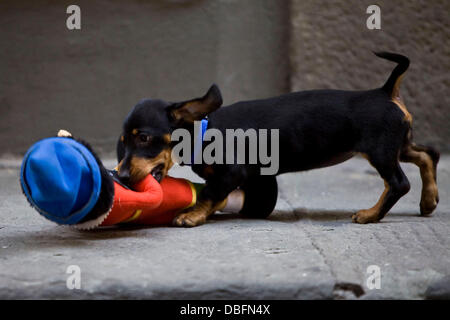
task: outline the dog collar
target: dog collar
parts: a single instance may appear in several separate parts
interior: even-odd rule
[[[191,156],[191,161],[190,165],[199,164],[201,163],[202,156],[201,155],[203,149],[202,147],[204,135],[207,129],[208,125],[208,121],[205,117],[205,119],[202,119],[199,128],[194,127],[194,148],[193,152]]]

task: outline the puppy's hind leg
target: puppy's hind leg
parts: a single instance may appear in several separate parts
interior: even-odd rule
[[[400,161],[413,163],[419,167],[422,181],[422,189],[420,205],[420,210],[422,215],[428,215],[432,213],[436,207],[439,201],[436,172],[437,165],[440,156],[438,152],[430,147],[420,146],[413,144],[409,144],[403,148],[400,157]]]
[[[352,218],[353,222],[360,223],[362,224],[376,222],[380,221],[399,199],[409,191],[410,185],[408,180],[395,157],[388,162],[386,158],[381,161],[382,157],[373,156],[369,157],[369,161],[376,169],[385,182],[385,189],[378,201],[372,208],[358,211]]]

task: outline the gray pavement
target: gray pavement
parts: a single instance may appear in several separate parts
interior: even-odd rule
[[[81,232],[49,222],[28,206],[18,183],[18,161],[0,161],[0,298],[101,298],[200,299],[305,299],[450,298],[450,156],[443,156],[438,171],[438,182],[441,202],[432,217],[420,217],[419,206],[421,184],[418,169],[411,164],[402,165],[411,183],[411,192],[401,199],[381,223],[365,225],[352,224],[350,216],[357,210],[370,207],[376,202],[383,189],[383,182],[364,159],[354,159],[335,167],[278,177],[280,192],[276,211],[268,220],[255,220],[243,219],[237,215],[218,214],[205,225],[190,229],[166,227],[113,229],[88,232]],[[68,265],[78,265],[81,270],[81,289],[68,290],[66,286]],[[369,289],[367,284],[369,265],[379,266],[381,274],[381,289]],[[172,175],[197,179],[186,167],[172,170]],[[107,161],[108,166],[113,166],[113,161]]]

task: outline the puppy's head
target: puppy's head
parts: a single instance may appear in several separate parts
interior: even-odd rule
[[[123,183],[131,185],[145,178],[148,174],[152,174],[155,179],[160,181],[166,176],[168,171],[173,164],[171,153],[173,145],[171,141],[171,133],[178,128],[191,128],[194,122],[202,119],[210,113],[218,109],[222,103],[222,99],[220,91],[217,85],[213,85],[203,97],[182,102],[172,103],[161,100],[149,99],[143,100],[136,105],[124,121],[123,132],[118,142],[117,148],[118,162],[118,176]]]

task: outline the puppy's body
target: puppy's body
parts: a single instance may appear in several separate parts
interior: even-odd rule
[[[229,128],[256,129],[279,129],[280,139],[280,163],[279,174],[283,173],[313,169],[335,164],[346,160],[356,153],[367,153],[375,148],[382,135],[391,134],[404,136],[410,126],[403,120],[405,116],[402,112],[390,99],[387,93],[380,89],[368,91],[317,90],[292,93],[269,99],[240,102],[218,110],[209,115],[209,126],[224,131]],[[387,117],[391,126],[388,133],[384,124]]]
[[[166,150],[170,150],[172,145],[168,143],[157,152],[156,147],[151,144],[139,144],[141,132],[147,132],[156,137],[170,134],[176,128],[187,128],[193,135],[193,122],[208,115],[210,128],[218,129],[225,135],[226,129],[279,129],[279,173],[301,171],[333,165],[346,160],[359,153],[369,160],[385,182],[385,190],[374,207],[360,211],[353,216],[353,222],[364,223],[379,221],[410,188],[409,183],[399,165],[399,161],[414,162],[420,169],[423,183],[421,205],[421,214],[430,214],[438,203],[438,194],[436,180],[436,167],[439,157],[439,153],[428,147],[417,146],[412,143],[411,126],[412,117],[399,97],[399,83],[410,62],[405,56],[379,52],[378,56],[398,63],[388,80],[382,88],[365,91],[316,90],[292,93],[268,99],[240,102],[218,110],[222,102],[217,86],[213,86],[204,97],[180,103],[169,103],[158,100],[147,100],[138,104],[125,122],[123,143],[125,148],[119,153],[119,158],[123,158],[121,171],[124,178],[129,180],[131,172],[139,172],[132,164],[138,157],[153,165],[146,165],[143,175],[160,164],[154,162]],[[189,211],[178,216],[173,223],[180,226],[193,226],[203,223],[230,191],[249,183],[260,185],[274,183],[275,176],[260,176],[260,165],[236,164],[193,165],[193,170],[206,179],[207,183],[200,196],[199,204]],[[166,163],[164,167],[166,172],[170,164]]]

